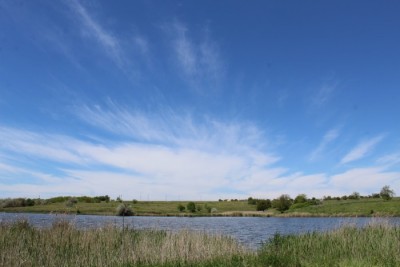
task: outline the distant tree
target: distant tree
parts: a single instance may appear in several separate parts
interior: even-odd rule
[[[192,212],[196,212],[196,206],[194,202],[189,202],[186,207],[188,211]]]
[[[257,211],[264,211],[271,207],[271,202],[268,198],[267,200],[258,200],[256,206]]]
[[[185,210],[185,206],[184,206],[181,204],[180,203],[177,207],[177,209],[181,212],[183,212]]]
[[[273,200],[272,203],[272,207],[277,209],[277,210],[282,212],[289,209],[292,204],[292,201],[289,195],[285,194],[283,194],[278,198]]]
[[[248,204],[252,205],[256,205],[257,203],[256,199],[255,199],[251,197],[249,197],[247,201],[248,203]]]
[[[388,185],[386,185],[381,189],[380,194],[381,198],[387,201],[392,199],[395,193],[394,192]]]
[[[307,202],[307,196],[304,194],[300,194],[295,198],[294,202],[295,204],[298,203],[303,203]]]
[[[353,199],[357,200],[360,199],[360,194],[357,192],[353,192],[352,194],[348,196],[349,199]]]

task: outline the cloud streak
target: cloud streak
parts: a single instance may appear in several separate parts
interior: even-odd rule
[[[74,12],[81,23],[80,24],[83,31],[84,36],[95,40],[111,59],[115,62],[118,67],[122,69],[125,67],[126,63],[123,50],[122,49],[119,40],[109,32],[102,27],[89,13],[84,6],[83,6],[76,0],[66,1],[70,7]]]
[[[321,154],[326,148],[329,144],[338,138],[339,134],[339,130],[337,129],[332,129],[329,131],[324,135],[322,140],[316,149],[311,152],[309,159],[310,161],[314,161],[318,159],[321,155]]]
[[[386,136],[382,135],[380,135],[373,138],[364,141],[360,143],[350,151],[342,158],[341,163],[341,164],[345,164],[354,161],[358,160],[364,157],[375,148],[375,146],[381,142],[384,138]]]
[[[207,34],[197,42],[190,38],[190,33],[186,26],[178,21],[176,21],[164,28],[171,37],[173,51],[177,63],[184,75],[184,79],[193,87],[197,90],[203,90],[206,88],[215,88],[221,80],[224,74],[224,69],[220,53],[217,44],[211,40]]]

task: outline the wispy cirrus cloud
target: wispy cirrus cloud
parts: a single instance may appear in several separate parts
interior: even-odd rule
[[[191,37],[189,29],[182,23],[178,21],[176,21],[164,27],[171,39],[173,52],[177,63],[184,75],[185,80],[193,87],[199,91],[203,86],[208,88],[217,86],[220,81],[221,81],[225,71],[218,46],[210,37],[209,33],[204,34],[199,41],[195,41]]]
[[[309,157],[310,162],[311,161],[314,161],[318,159],[321,155],[321,154],[326,148],[329,144],[338,138],[339,134],[339,129],[331,129],[323,136],[322,141],[321,141],[316,149],[312,151]]]
[[[80,22],[80,26],[82,30],[83,36],[90,38],[98,43],[99,45],[106,53],[116,64],[120,68],[124,68],[127,64],[123,49],[122,48],[120,42],[117,37],[110,32],[103,28],[99,22],[95,20],[83,5],[79,1],[75,0],[67,1],[66,2],[68,5],[76,15],[76,16]]]
[[[85,121],[91,121],[94,126],[124,138],[116,138],[111,142],[100,139],[93,141],[53,134],[41,134],[29,131],[5,127],[1,128],[1,139],[11,141],[0,145],[0,151],[13,155],[29,164],[9,160],[9,164],[0,169],[0,174],[6,172],[9,178],[13,166],[24,167],[28,173],[31,167],[33,173],[48,173],[60,173],[49,186],[43,183],[43,176],[35,175],[35,182],[30,185],[26,180],[15,179],[15,188],[28,188],[38,193],[37,183],[41,183],[43,192],[58,189],[65,185],[64,190],[73,189],[64,183],[65,179],[75,186],[81,185],[86,190],[86,194],[105,193],[112,195],[123,194],[138,198],[139,193],[151,193],[153,198],[163,199],[167,191],[173,199],[183,198],[192,199],[199,195],[205,198],[215,198],[222,195],[237,198],[243,192],[233,186],[245,177],[256,177],[255,173],[274,175],[273,164],[279,161],[279,157],[268,151],[261,131],[251,124],[239,123],[229,123],[213,120],[205,120],[201,123],[195,122],[186,116],[180,116],[172,112],[159,116],[129,111],[124,108],[103,110],[97,107],[85,107],[80,110]],[[216,192],[219,188],[224,188],[230,193]],[[103,177],[101,181],[95,182],[96,177]],[[115,180],[120,180],[122,184],[115,185]],[[180,193],[176,192],[175,188],[180,188]],[[9,192],[13,188],[7,185]]]
[[[327,104],[333,96],[335,91],[337,90],[337,83],[332,82],[330,83],[326,83],[319,87],[318,89],[314,91],[314,93],[311,98],[311,103],[314,108],[320,108]]]
[[[342,159],[340,163],[345,164],[353,161],[358,160],[366,156],[369,152],[373,150],[377,144],[379,144],[384,138],[386,136],[382,134],[373,138],[368,139],[361,142],[355,147],[346,154]]]
[[[384,184],[391,184],[396,191],[400,184],[398,180],[400,173],[387,171],[386,165],[374,167],[352,169],[331,175],[324,173],[308,173],[294,172],[283,166],[276,166],[280,159],[263,146],[257,146],[265,137],[259,135],[255,129],[242,131],[243,125],[232,126],[220,121],[218,127],[211,128],[209,134],[197,135],[174,136],[181,141],[170,143],[156,142],[154,138],[147,141],[127,140],[110,142],[98,140],[94,142],[73,137],[48,133],[44,134],[21,129],[1,127],[1,140],[8,140],[0,144],[0,154],[9,156],[0,163],[0,186],[5,196],[44,196],[85,194],[89,195],[108,194],[114,197],[121,195],[128,198],[171,199],[204,199],[262,197],[276,197],[284,193],[294,196],[301,193],[306,193],[310,196],[321,197],[325,195],[337,196],[357,191],[363,194],[375,193]],[[244,137],[250,132],[255,132],[251,138]],[[234,129],[230,137],[225,134],[231,131],[225,129]],[[146,118],[150,124],[159,122]]]

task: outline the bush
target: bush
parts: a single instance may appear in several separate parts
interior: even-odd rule
[[[357,192],[353,192],[352,194],[348,196],[348,200],[349,199],[357,200],[360,199],[360,194]]]
[[[256,205],[257,204],[257,200],[252,198],[253,197],[249,197],[247,201],[249,205]]]
[[[134,214],[133,210],[132,210],[131,206],[126,205],[125,203],[121,203],[117,208],[116,215],[119,216],[133,216]]]
[[[77,205],[77,201],[78,202],[76,198],[71,198],[66,201],[66,206],[69,207],[73,207],[76,203]]]
[[[2,201],[1,206],[3,208],[14,207],[18,207],[33,206],[35,203],[35,201],[29,198],[28,199],[22,198],[15,198],[13,199],[6,199]]]
[[[257,211],[264,211],[271,207],[271,202],[268,198],[267,200],[258,200],[256,205],[257,205],[256,207]]]
[[[183,212],[185,210],[185,206],[184,206],[181,204],[180,203],[177,207],[177,210],[178,208],[179,212]]]
[[[278,211],[282,212],[289,209],[292,204],[292,200],[291,200],[289,195],[283,194],[278,199],[274,199],[272,202],[272,207],[277,209]]]
[[[307,202],[307,196],[304,194],[300,194],[295,198],[294,202],[295,204],[298,203],[303,203]]]
[[[387,185],[386,185],[381,189],[380,194],[381,198],[387,201],[392,199],[394,195],[394,191]]]
[[[211,211],[209,212],[213,213],[217,213],[218,211],[218,209],[216,208],[211,208]]]
[[[192,212],[192,213],[196,212],[196,206],[194,202],[190,202],[186,205],[188,206],[186,207],[188,211]]]

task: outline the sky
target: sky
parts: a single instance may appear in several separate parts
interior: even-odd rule
[[[129,200],[205,200],[259,198],[273,198],[285,193],[293,197],[302,193],[315,197],[348,195],[356,191],[363,195],[375,194],[386,184],[400,195],[400,2],[395,0],[279,1],[183,1],[123,0],[119,1],[39,0],[35,1],[0,0],[0,197],[50,197],[63,195],[82,196],[108,195]]]

